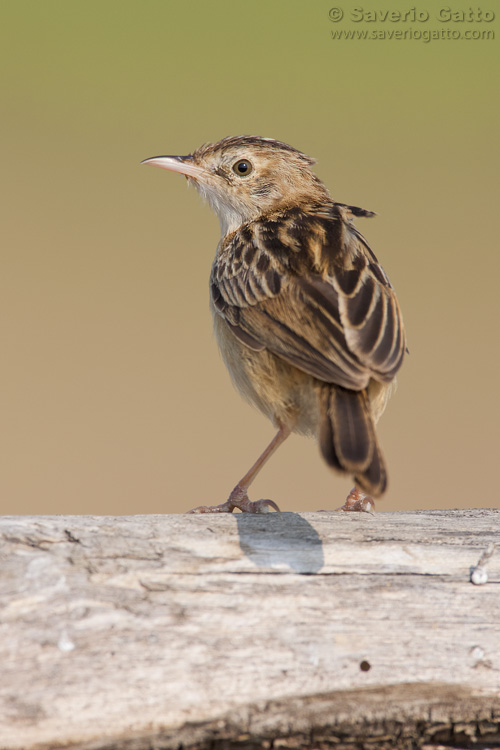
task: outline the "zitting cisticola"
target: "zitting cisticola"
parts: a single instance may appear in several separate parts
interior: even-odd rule
[[[353,224],[354,217],[372,216],[372,212],[333,201],[326,188],[310,168],[315,161],[289,145],[267,138],[241,135],[203,146],[187,156],[159,156],[144,161],[184,175],[218,214],[222,231],[210,278],[210,300],[216,336],[224,360],[239,392],[274,423],[279,433],[222,505],[196,508],[193,512],[232,512],[235,507],[248,512],[264,512],[277,505],[269,500],[250,501],[246,491],[261,467],[291,432],[316,436],[324,460],[335,469],[353,476],[356,484],[343,507],[348,510],[370,509],[372,496],[379,496],[386,490],[387,474],[374,426],[383,411],[405,352],[405,338],[401,314],[393,288],[368,244]]]

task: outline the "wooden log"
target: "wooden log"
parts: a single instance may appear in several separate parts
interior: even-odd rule
[[[198,516],[166,515],[123,517],[4,517],[0,519],[0,746],[4,750],[42,750],[62,747],[83,750],[148,750],[152,748],[343,748],[488,747],[500,746],[500,550],[486,561],[487,583],[472,585],[471,569],[489,546],[500,542],[500,510],[464,510],[367,514],[339,513]]]

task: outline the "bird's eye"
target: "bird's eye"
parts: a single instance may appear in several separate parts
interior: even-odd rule
[[[245,159],[246,160],[240,160],[235,163],[232,168],[235,173],[240,176],[246,176],[251,173],[253,168],[251,162]]]

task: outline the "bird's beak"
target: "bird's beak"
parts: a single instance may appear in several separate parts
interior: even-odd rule
[[[207,175],[206,171],[202,168],[192,163],[192,156],[169,156],[161,156],[153,157],[143,160],[140,164],[151,164],[167,170],[180,173],[188,177],[203,179]]]

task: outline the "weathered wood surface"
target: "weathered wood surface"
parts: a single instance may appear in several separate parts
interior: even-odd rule
[[[472,586],[469,571],[490,543],[500,543],[500,510],[471,510],[367,514],[314,513],[256,516],[10,517],[0,518],[0,749],[25,750],[66,747],[90,750],[145,750],[150,748],[411,747],[440,744],[485,747],[500,746],[500,550],[489,560],[487,584]]]

